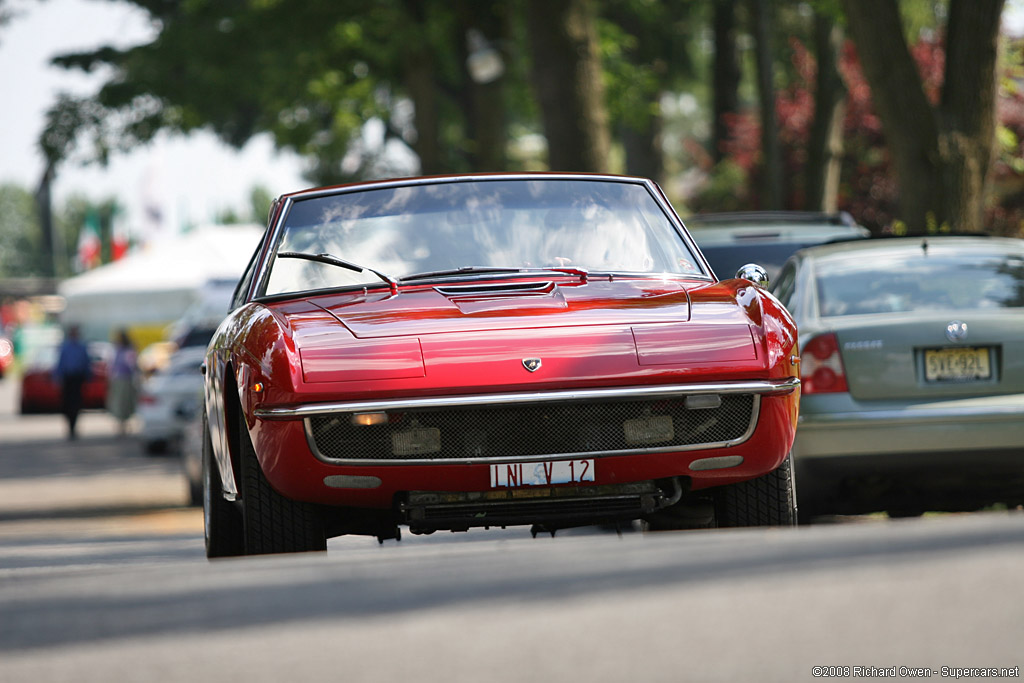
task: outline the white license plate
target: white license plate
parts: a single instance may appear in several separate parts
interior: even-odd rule
[[[991,378],[991,372],[988,348],[980,347],[953,348],[925,350],[925,369],[927,381],[965,381]]]
[[[490,484],[492,488],[511,488],[527,486],[543,486],[594,481],[594,459],[577,459],[573,460],[522,463],[510,463],[490,465]]]

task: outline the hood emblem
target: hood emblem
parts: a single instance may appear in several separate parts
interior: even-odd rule
[[[961,321],[952,321],[947,324],[945,332],[947,339],[952,342],[959,342],[963,341],[967,338],[968,332],[967,324]]]
[[[521,360],[525,369],[531,373],[536,371],[540,368],[542,364],[542,360],[539,358],[525,358]]]

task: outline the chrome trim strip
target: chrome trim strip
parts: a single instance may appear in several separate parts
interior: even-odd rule
[[[366,466],[449,465],[455,464],[462,465],[520,462],[524,463],[576,459],[590,459],[614,456],[666,453],[674,453],[736,446],[748,440],[752,435],[758,422],[761,394],[749,391],[729,393],[754,393],[750,418],[746,431],[737,438],[727,441],[619,450],[545,454],[526,456],[502,456],[467,458],[415,458],[393,459],[361,459],[331,458],[320,452],[316,445],[310,418],[304,419],[304,430],[310,450],[317,459],[325,463],[333,465]]]
[[[824,413],[819,416],[801,414],[798,420],[801,429],[812,428],[828,429],[837,427],[918,425],[938,422],[945,423],[956,422],[965,423],[1010,422],[1018,421],[1024,418],[1024,404],[1012,405],[965,407],[955,407],[879,410],[858,412]]]
[[[761,395],[778,395],[792,393],[800,384],[799,378],[791,377],[780,380],[723,382],[696,384],[635,386],[621,388],[565,390],[538,392],[469,395],[349,402],[335,402],[313,403],[299,406],[259,407],[254,410],[255,417],[265,420],[295,419],[313,416],[343,413],[454,407],[597,400],[625,398],[651,398],[698,394],[726,394],[749,393]]]

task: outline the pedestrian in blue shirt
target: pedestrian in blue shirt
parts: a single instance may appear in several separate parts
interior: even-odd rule
[[[61,386],[62,398],[62,410],[68,425],[68,438],[72,440],[77,438],[76,427],[78,415],[82,407],[82,396],[84,383],[91,377],[91,365],[86,346],[81,340],[78,326],[70,326],[67,331],[59,351],[58,361],[54,371],[55,380]]]

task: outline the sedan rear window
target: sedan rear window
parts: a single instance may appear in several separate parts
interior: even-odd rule
[[[848,254],[836,259],[823,259],[816,263],[819,313],[823,317],[938,310],[1016,308],[1024,307],[1024,255],[1013,253],[941,250],[903,250],[884,252],[870,251],[858,254],[855,258]]]

